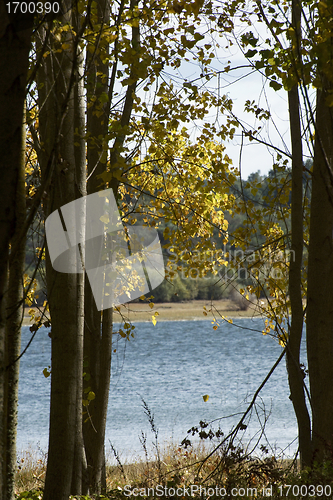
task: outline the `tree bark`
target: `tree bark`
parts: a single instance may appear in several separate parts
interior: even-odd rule
[[[331,461],[333,452],[333,308],[332,293],[333,271],[333,121],[332,108],[329,101],[333,90],[333,52],[332,39],[328,34],[327,27],[332,27],[333,1],[329,0],[320,15],[320,21],[318,35],[323,41],[318,49],[318,58],[316,62],[317,99],[316,103],[314,156],[312,182],[308,269],[307,312],[307,350],[312,410],[312,437],[314,460],[319,463],[323,463],[326,459]]]
[[[18,359],[20,354],[21,338],[21,328],[24,311],[23,288],[23,280],[25,261],[25,238],[20,236],[20,228],[24,224],[26,215],[25,184],[25,123],[22,129],[21,160],[21,169],[19,177],[15,202],[16,230],[11,242],[16,248],[15,254],[11,260],[9,271],[8,292],[6,313],[7,311],[6,326],[6,369],[5,378],[6,442],[6,452],[5,456],[6,472],[6,500],[14,500],[14,495],[15,475],[17,458],[16,453],[16,441],[17,427],[19,376],[19,363]]]
[[[83,374],[83,355],[84,333],[84,274],[81,274],[78,284],[79,307],[78,314],[79,321],[78,340],[78,353],[80,353],[78,361],[78,370],[76,414],[76,430],[74,460],[71,491],[73,495],[82,494],[82,490],[87,470],[86,453],[85,455],[82,425],[83,425],[82,412]],[[74,135],[75,179],[75,198],[79,198],[86,195],[86,150],[84,137],[85,135],[85,110],[84,87],[84,58],[82,49],[78,48],[76,68],[76,80],[74,90]],[[79,33],[81,22],[81,16],[76,10],[74,13],[74,30]],[[84,260],[84,247],[81,247],[82,256]]]
[[[22,167],[22,144],[25,89],[29,60],[28,60],[31,42],[32,28],[21,30],[14,23],[10,23],[7,15],[5,2],[0,1],[0,108],[0,176],[1,180],[0,189],[1,202],[0,207],[0,499],[12,499],[12,492],[13,464],[12,458],[15,446],[15,392],[10,402],[7,398],[8,394],[8,374],[6,368],[8,361],[8,353],[13,357],[19,346],[18,335],[13,334],[6,337],[6,306],[8,277],[9,244],[18,227],[17,217],[20,212],[17,196],[19,190]],[[19,265],[22,245],[12,257],[15,262],[14,267]],[[9,378],[16,389],[16,375],[17,366],[11,370]],[[7,434],[9,423],[11,429],[12,440]],[[8,422],[8,409],[10,409],[11,415]],[[15,320],[14,315],[10,317],[14,325]],[[12,268],[12,280],[14,280],[14,268]],[[14,298],[14,289],[12,289],[12,295],[10,300]],[[11,441],[9,450],[7,442]]]
[[[332,457],[333,439],[333,308],[332,294],[333,272],[333,246],[332,242],[333,220],[333,197],[332,180],[333,136],[332,109],[328,107],[326,103],[328,82],[324,76],[322,89],[317,91],[316,130],[314,162],[313,166],[308,267],[307,318],[307,349],[311,396],[313,412],[313,428],[312,435],[314,458],[321,463],[328,455]]]
[[[86,388],[90,387],[96,398],[90,402],[84,420],[83,428],[84,442],[87,460],[87,482],[83,493],[93,493],[98,494],[106,492],[105,468],[105,452],[104,445],[111,370],[112,330],[112,310],[103,310],[103,317],[97,309],[89,282],[86,279],[85,288],[85,318],[84,341],[84,357],[86,365],[86,371],[91,378],[84,384]],[[87,50],[87,103],[92,103],[87,110],[87,129],[88,133],[87,166],[88,175],[87,190],[89,195],[101,189],[101,181],[98,177],[106,168],[106,152],[102,155],[105,145],[103,139],[107,136],[110,113],[110,103],[106,103],[98,110],[100,103],[99,98],[104,94],[109,94],[108,76],[109,72],[108,61],[102,61],[100,54]],[[104,0],[98,0],[97,5],[98,23],[102,29],[109,24],[110,11],[108,1]],[[109,48],[104,48],[108,52]]]
[[[291,211],[291,257],[289,271],[289,290],[291,310],[291,324],[286,354],[288,375],[291,397],[298,425],[298,433],[301,462],[301,467],[310,466],[312,460],[311,437],[311,425],[309,413],[307,407],[303,382],[304,376],[300,366],[300,351],[303,328],[302,282],[303,238],[303,186],[302,179],[303,169],[302,146],[299,109],[298,89],[296,85],[288,94],[290,122],[292,143],[292,188]]]
[[[47,251],[46,263],[47,286],[52,328],[51,395],[49,445],[47,470],[45,483],[44,500],[67,500],[70,493],[81,494],[84,462],[82,430],[82,398],[84,274],[59,273],[53,269]],[[75,146],[74,126],[81,124],[78,132],[82,133],[82,103],[75,103],[75,71],[77,71],[77,57],[75,41],[67,31],[60,43],[61,51],[57,52],[53,49],[59,49],[57,40],[53,40],[50,54],[39,70],[39,78],[40,136],[44,151],[41,155],[42,174],[46,175],[46,171],[49,160],[54,151],[57,162],[44,206],[46,217],[51,213],[67,203],[85,195],[85,164],[81,141]],[[69,9],[61,22],[72,24],[72,13]],[[77,92],[76,97],[82,92],[82,85]]]
[[[102,319],[96,308],[88,281],[87,280],[85,295],[85,358],[90,378],[88,384],[95,393],[95,398],[89,405],[89,416],[84,425],[84,438],[87,457],[89,478],[89,488],[91,493],[102,493],[105,489],[105,456],[104,447],[109,388],[111,371],[112,335],[112,324],[113,318],[111,309],[103,311]],[[104,105],[102,117],[98,117],[94,108],[96,104],[87,109],[87,125],[89,136],[93,138],[103,137],[107,135],[113,89],[117,65],[118,50],[116,41],[114,52],[115,59],[109,86],[105,77],[108,73],[108,65],[102,62],[97,55],[87,60],[89,70],[88,79],[87,98],[94,96],[94,102],[98,104],[98,96],[105,92],[109,95],[110,101]],[[129,125],[133,108],[133,96],[136,90],[137,80],[135,68],[138,63],[137,61],[131,66],[130,77],[132,83],[127,87],[125,99],[120,122],[121,131],[115,139],[110,156],[110,172],[117,167],[120,153],[126,139],[125,129]],[[95,148],[88,148],[88,193],[96,192],[101,187],[97,176],[105,170],[107,162],[101,162],[101,151]],[[109,22],[109,13],[106,0],[101,0],[98,5],[100,23]],[[138,51],[140,38],[139,26],[132,26],[132,44],[133,50]],[[112,177],[109,185],[113,190],[116,198],[119,182],[116,177]],[[122,1],[119,6],[118,21],[120,24],[125,2]],[[134,10],[137,0],[130,0],[130,8]]]
[[[311,425],[309,413],[307,407],[303,382],[304,376],[300,366],[300,351],[303,328],[302,279],[303,245],[303,158],[298,85],[296,84],[288,93],[290,127],[292,151],[292,174],[291,209],[291,258],[289,266],[289,290],[291,310],[291,324],[286,354],[288,377],[292,401],[298,425],[298,433],[301,467],[310,466],[312,459],[311,436]],[[299,61],[299,51],[301,32],[301,11],[297,0],[292,1],[292,23],[296,37],[294,53],[294,59],[295,71],[297,71],[297,61]]]

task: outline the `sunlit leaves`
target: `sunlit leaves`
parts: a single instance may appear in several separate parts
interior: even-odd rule
[[[138,172],[141,177],[135,182],[147,180],[147,195],[151,192],[159,193],[158,197],[152,197],[147,208],[142,206],[141,210],[147,211],[149,216],[142,219],[151,225],[154,218],[172,222],[174,230],[166,226],[164,234],[169,241],[170,248],[184,248],[184,242],[189,241],[186,245],[187,252],[178,253],[180,261],[184,264],[188,263],[192,266],[198,266],[198,270],[204,274],[215,269],[216,262],[208,261],[210,252],[214,247],[214,242],[206,237],[212,233],[212,223],[218,227],[225,229],[226,225],[223,215],[223,208],[230,207],[231,200],[223,194],[214,190],[214,185],[218,187],[224,175],[227,175],[229,163],[224,161],[224,148],[211,142],[206,143],[205,147],[200,145],[200,139],[194,145],[174,133],[159,139],[154,148],[150,147],[150,160],[143,164]],[[219,162],[220,170],[212,168],[212,160]],[[196,261],[195,254],[200,247],[200,259]],[[134,183],[136,172],[133,170],[130,178]],[[174,268],[171,262],[168,270],[171,274]],[[207,260],[203,257],[207,250]],[[217,206],[222,210],[216,211]]]
[[[320,87],[320,80],[317,76],[319,72],[324,72],[331,81],[332,77],[329,67],[332,62],[332,57],[329,47],[329,42],[332,31],[332,14],[326,3],[313,1],[299,3],[302,10],[302,25],[301,38],[297,28],[290,23],[290,13],[291,3],[285,1],[283,7],[280,2],[268,2],[267,4],[254,0],[251,11],[257,14],[256,22],[263,24],[271,36],[265,40],[255,36],[253,28],[241,34],[241,42],[246,58],[250,59],[256,69],[264,71],[265,75],[270,79],[270,86],[275,90],[279,90],[283,87],[288,91],[296,84],[307,86],[311,84],[315,87]],[[230,1],[225,6],[226,11],[223,15],[226,19],[228,11],[231,17],[238,15],[234,1]],[[243,19],[244,28],[249,24],[249,20]],[[232,21],[227,20],[231,26]]]
[[[218,20],[212,4],[203,0],[193,0],[188,2],[162,1],[147,4],[124,2],[122,12],[118,3],[110,3],[110,22],[101,23],[95,2],[91,6],[89,20],[78,42],[80,49],[86,51],[88,64],[85,69],[84,80],[86,89],[88,118],[96,123],[107,123],[106,131],[93,135],[91,126],[82,138],[76,130],[75,140],[85,140],[87,150],[98,150],[98,180],[101,186],[112,185],[117,191],[119,205],[124,224],[143,223],[152,227],[169,227],[164,244],[175,247],[180,262],[167,264],[167,275],[172,278],[181,266],[187,274],[189,266],[194,267],[200,277],[210,273],[216,274],[219,267],[224,261],[221,255],[211,259],[218,245],[213,236],[215,229],[223,242],[227,240],[228,224],[223,214],[232,208],[234,199],[230,187],[236,178],[229,158],[222,143],[234,137],[239,123],[232,114],[232,102],[228,97],[214,92],[205,84],[215,77],[210,64],[217,54],[218,38],[214,29]],[[73,43],[76,34],[72,26],[55,23],[51,36],[56,51],[69,51],[68,44]],[[197,66],[195,78],[186,71],[186,77],[181,76],[187,62]],[[124,326],[118,330],[121,337],[128,339],[132,331]],[[211,109],[224,119],[217,121],[210,117]],[[79,10],[83,13],[87,4],[81,0]],[[113,87],[107,88],[111,74],[114,79]],[[35,119],[31,110],[31,120]]]

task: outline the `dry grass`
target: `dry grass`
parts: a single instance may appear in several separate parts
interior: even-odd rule
[[[202,465],[202,462],[211,449],[208,442],[201,442],[195,446],[185,449],[177,445],[169,444],[160,450],[160,460],[155,456],[148,455],[146,459],[137,459],[130,463],[119,463],[115,465],[115,457],[109,457],[109,463],[107,467],[107,498],[120,499],[128,498],[123,494],[130,488],[156,488],[158,484],[169,489],[174,488],[188,488],[192,485],[202,485],[206,487],[219,485],[229,491],[234,487],[255,487],[259,489],[275,480],[281,478],[281,468],[277,462],[271,459],[250,460],[236,450],[228,450],[226,454],[222,450],[211,457]],[[19,466],[16,476],[16,495],[21,494],[26,491],[42,489],[44,484],[46,464],[45,456],[28,450],[19,460]],[[30,498],[41,498],[43,494],[40,493]],[[210,476],[209,480],[205,481]]]
[[[193,448],[185,449],[178,445],[168,444],[160,452],[160,463],[156,456],[149,455],[148,459],[144,459],[140,458],[130,463],[107,465],[107,490],[123,489],[125,485],[131,485],[131,487],[153,487],[159,484],[187,484],[194,483],[200,465],[202,461],[207,455],[211,448],[204,443],[200,443]]]
[[[19,456],[17,464],[18,464],[15,479],[16,486],[15,489],[16,494],[29,490],[36,490],[43,487],[45,478],[47,458],[46,454],[41,451],[36,451],[29,449]]]
[[[249,305],[246,311],[241,310],[235,301],[227,299],[224,299],[211,302],[207,300],[193,300],[184,302],[166,303],[155,303],[152,310],[147,303],[130,303],[120,307],[120,315],[116,310],[114,313],[114,318],[116,322],[121,321],[122,316],[130,319],[133,323],[152,320],[152,315],[157,311],[159,314],[156,321],[185,320],[200,320],[209,319],[213,316],[209,313],[207,317],[204,314],[204,307],[209,311],[213,305],[213,310],[217,316],[220,314],[229,318],[247,317],[260,316],[260,312],[255,303]],[[23,325],[28,325],[31,323],[27,308],[26,308]]]
[[[151,487],[161,483],[186,483],[193,482],[198,468],[198,464],[207,454],[209,449],[203,442],[193,449],[186,450],[176,445],[169,444],[165,446],[161,453],[160,465],[155,457],[150,455],[148,459],[139,458],[129,463],[125,462],[116,464],[115,458],[110,456],[108,462],[106,471],[107,475],[107,491],[113,491],[117,490],[121,492],[125,485]],[[15,479],[16,483],[15,492],[18,495],[26,491],[37,490],[44,487],[47,458],[42,452],[29,449],[22,454],[18,460],[18,466]]]
[[[239,310],[238,304],[231,300],[227,299],[213,301],[213,302],[205,300],[195,300],[183,302],[169,303],[158,303],[154,304],[154,308],[150,309],[147,303],[132,303],[124,305],[120,310],[123,315],[129,317],[132,322],[139,321],[151,321],[151,318],[155,311],[159,312],[158,321],[183,320],[202,320],[212,318],[212,312],[205,316],[204,312],[209,311],[212,307],[212,311],[218,319],[219,314],[230,318],[260,316],[260,314],[255,304],[251,304],[246,311]],[[119,321],[121,317],[119,313],[115,312],[115,321]]]

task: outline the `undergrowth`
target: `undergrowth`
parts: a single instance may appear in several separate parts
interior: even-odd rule
[[[302,471],[298,470],[296,461],[286,460],[278,460],[273,456],[269,456],[268,451],[263,445],[259,449],[259,453],[255,454],[242,445],[241,441],[236,441],[236,434],[229,434],[226,438],[220,429],[214,431],[208,424],[203,421],[188,431],[188,436],[180,445],[168,444],[161,448],[158,439],[158,430],[154,421],[154,416],[145,401],[142,399],[144,411],[148,419],[153,437],[153,453],[147,449],[147,435],[142,432],[140,440],[144,453],[144,458],[140,458],[130,463],[122,462],[116,449],[109,443],[114,464],[111,464],[111,456],[106,469],[106,480],[107,492],[105,496],[72,496],[71,500],[98,500],[107,499],[122,500],[140,498],[174,498],[179,500],[194,499],[220,500],[228,497],[236,500],[260,498],[289,499],[293,498],[306,499],[320,498],[325,499],[333,497],[333,466],[327,462],[324,466]],[[42,500],[47,458],[40,450],[39,455],[29,450],[19,459],[16,477],[16,499]],[[193,443],[193,436],[201,438]]]

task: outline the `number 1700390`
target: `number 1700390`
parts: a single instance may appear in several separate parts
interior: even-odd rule
[[[331,485],[288,485],[287,484],[278,487],[278,492],[279,490],[280,497],[298,497],[296,498],[305,497],[323,497],[327,498],[332,496],[332,489]]]
[[[7,10],[8,14],[41,14],[43,15],[52,13],[57,15],[60,11],[60,3],[55,1],[53,2],[48,1],[46,2],[35,2],[31,1],[31,2],[14,1],[6,3]]]

